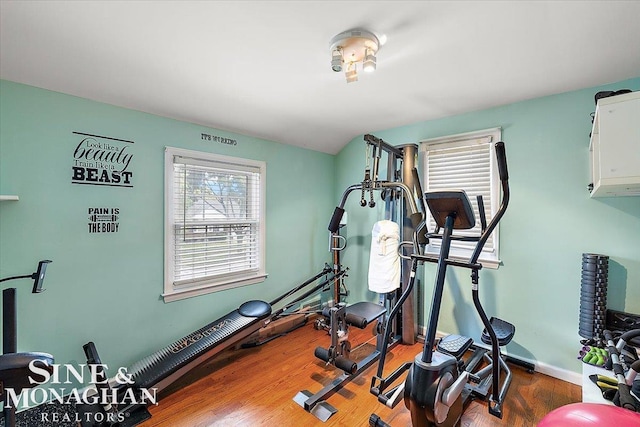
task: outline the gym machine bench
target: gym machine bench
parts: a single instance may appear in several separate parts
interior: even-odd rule
[[[157,394],[189,371],[228,348],[239,343],[282,314],[296,303],[324,288],[330,283],[343,275],[345,271],[341,270],[333,271],[328,265],[318,274],[269,303],[258,300],[252,300],[244,303],[237,309],[180,339],[133,364],[126,372],[130,379],[129,384],[120,384],[113,378],[106,382],[106,374],[100,370],[102,363],[93,341],[83,345],[88,364],[97,366],[100,383],[90,386],[97,394],[104,388],[116,389],[117,396],[122,397],[132,392],[139,396],[142,390],[154,388]],[[91,427],[95,425],[91,420],[100,419],[117,421],[102,423],[99,426],[108,426],[129,427],[134,426],[151,417],[145,404],[135,403],[119,407],[96,405],[76,405],[83,427]],[[272,314],[272,306],[286,298],[291,297],[324,276],[323,280]],[[99,417],[93,415],[99,412],[104,415]]]

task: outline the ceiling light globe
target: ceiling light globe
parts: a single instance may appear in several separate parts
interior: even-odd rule
[[[358,81],[358,77],[357,72],[355,68],[353,68],[345,73],[345,75],[347,83],[350,83]]]
[[[332,57],[331,66],[333,71],[336,72],[341,72],[343,68],[343,59],[341,50],[337,48],[332,51]]]
[[[376,58],[374,55],[370,54],[368,56],[367,54],[363,62],[363,71],[368,72],[372,72],[376,70]]]

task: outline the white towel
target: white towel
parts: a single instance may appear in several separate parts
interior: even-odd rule
[[[399,227],[397,223],[389,220],[383,220],[375,223],[372,230],[372,236],[368,280],[369,290],[373,292],[382,293],[388,293],[400,287],[400,258],[398,252],[398,248],[400,240]]]

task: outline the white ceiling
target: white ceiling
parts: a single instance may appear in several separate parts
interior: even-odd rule
[[[640,1],[283,1],[0,1],[0,78],[176,119],[335,154],[355,136],[404,125],[640,76]],[[331,72],[329,42],[334,35],[360,26],[388,38],[378,54],[378,70],[349,85],[342,74]]]

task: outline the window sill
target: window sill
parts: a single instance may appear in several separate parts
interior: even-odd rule
[[[482,268],[494,269],[498,269],[502,261],[498,260],[493,260],[485,259],[487,260],[480,259],[478,262],[484,267]]]
[[[267,278],[268,274],[261,274],[263,275],[256,276],[249,279],[241,280],[225,284],[217,284],[193,286],[192,287],[175,289],[170,292],[166,292],[162,294],[165,303],[167,303],[215,292],[256,284],[262,282]]]

